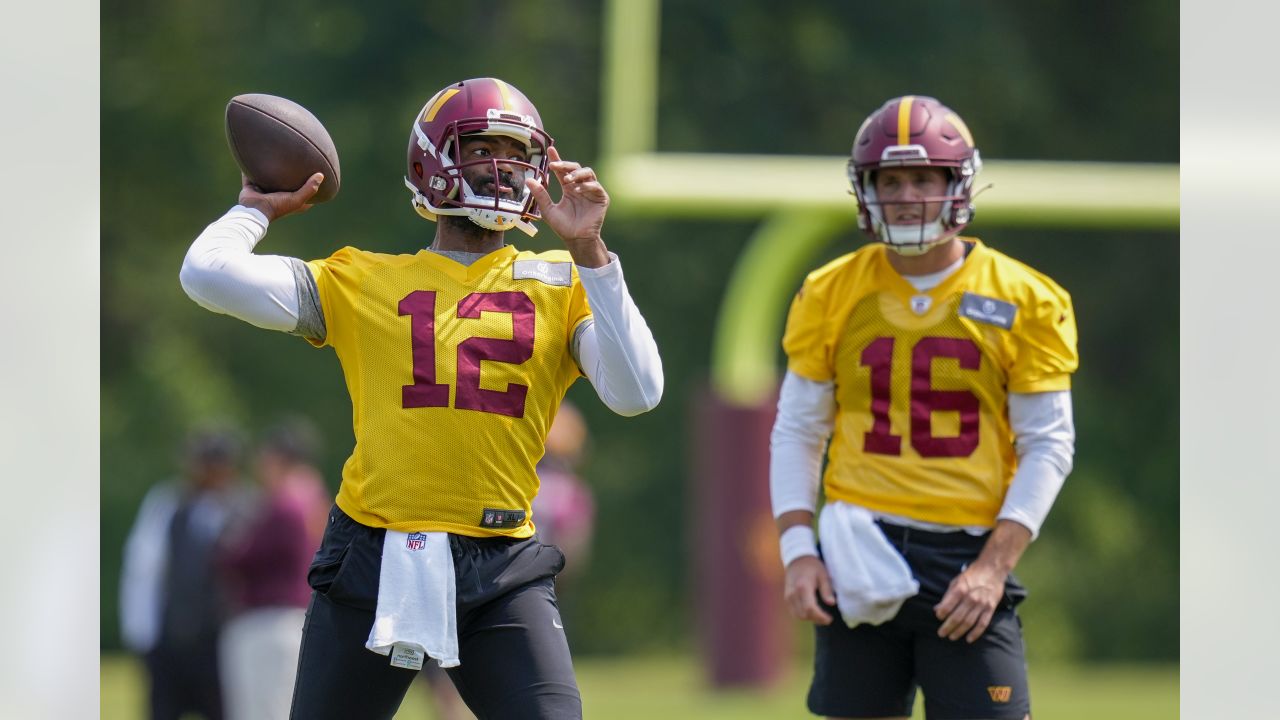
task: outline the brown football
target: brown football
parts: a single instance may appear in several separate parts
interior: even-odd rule
[[[318,203],[331,200],[340,188],[340,171],[337,151],[326,129],[312,113],[297,103],[282,97],[255,93],[239,95],[230,100],[226,109],[226,135],[231,152],[240,169],[250,181],[266,192],[291,191],[298,189],[315,172],[324,173],[324,181],[311,202]]]

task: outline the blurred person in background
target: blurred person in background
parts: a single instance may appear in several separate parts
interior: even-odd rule
[[[786,573],[784,594],[792,615],[816,624],[815,672],[808,698],[809,711],[831,717],[909,717],[919,687],[930,719],[1030,717],[1030,703],[1021,622],[1014,608],[1027,594],[1011,572],[1039,530],[1074,462],[1071,375],[1077,369],[1076,326],[1070,296],[1051,279],[959,232],[973,219],[973,181],[982,163],[970,132],[958,115],[932,97],[906,96],[888,101],[864,121],[854,139],[848,174],[859,203],[859,226],[875,241],[809,274],[792,304],[783,342],[789,360],[772,435],[771,492]],[[820,550],[813,530],[823,453],[830,438],[822,484],[826,501],[819,519]]]
[[[563,595],[565,586],[581,575],[589,560],[595,520],[595,503],[592,491],[578,474],[589,438],[587,426],[580,410],[570,402],[564,401],[551,427],[545,445],[545,453],[536,468],[541,487],[533,502],[533,511],[538,523],[538,534],[541,541],[559,547],[566,557],[566,567],[557,577],[557,593]]]
[[[331,497],[313,461],[319,440],[313,423],[297,417],[269,429],[259,444],[253,469],[261,490],[253,512],[227,532],[218,560],[231,602],[232,615],[221,631],[220,657],[227,720],[277,720],[288,717],[306,608],[311,593],[306,579],[308,568],[322,537]]]
[[[355,441],[309,581],[314,591],[307,615],[291,715],[302,720],[392,717],[427,658],[445,668],[471,710],[480,718],[581,718],[581,699],[556,601],[554,577],[564,566],[563,553],[538,541],[531,510],[546,435],[569,385],[585,375],[604,404],[621,415],[637,415],[656,407],[662,392],[662,364],[651,332],[627,290],[620,261],[601,238],[609,197],[592,168],[561,159],[534,106],[518,89],[496,78],[475,78],[447,85],[431,96],[410,123],[404,181],[415,213],[434,224],[414,254],[391,255],[347,247],[314,261],[251,252],[275,222],[307,209],[324,179],[318,172],[295,192],[266,193],[244,180],[237,204],[194,239],[179,276],[186,293],[202,307],[336,349],[351,400]],[[521,252],[508,242],[508,229],[533,234],[540,219],[562,238],[564,251]],[[554,174],[562,197],[553,202],[549,189]]]
[[[186,442],[183,479],[154,485],[145,496],[126,542],[121,577],[121,630],[126,646],[142,657],[150,679],[149,702],[151,720],[176,720],[190,712],[208,720],[224,718],[218,654],[218,638],[227,607],[215,566],[216,548],[226,526],[244,509],[245,497],[239,482],[240,441],[236,433],[223,429],[195,431]]]

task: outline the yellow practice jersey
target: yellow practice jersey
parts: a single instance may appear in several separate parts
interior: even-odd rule
[[[825,497],[923,521],[965,526],[993,526],[1017,465],[1007,410],[1007,394],[1067,390],[1077,365],[1076,326],[1069,295],[1051,279],[971,238],[962,238],[971,247],[961,267],[931,291],[920,293],[889,265],[884,244],[870,244],[811,273],[792,303],[783,342],[791,372],[815,381],[834,381],[837,410],[824,479]]]
[[[591,313],[570,256],[565,250],[536,254],[506,246],[467,266],[425,249],[413,255],[388,255],[343,248],[328,258],[308,263],[316,282],[328,336],[314,345],[333,345],[340,360],[352,402],[355,447],[345,465],[337,503],[352,518],[365,525],[403,531],[444,531],[465,535],[527,537],[534,533],[530,504],[539,487],[534,467],[544,452],[544,440],[566,390],[581,373],[570,351],[572,335]]]

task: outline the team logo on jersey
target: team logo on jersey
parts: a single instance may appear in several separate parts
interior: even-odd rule
[[[421,550],[425,547],[427,538],[426,533],[412,533],[407,536],[406,546],[408,550],[413,551]]]
[[[534,279],[549,285],[570,287],[572,282],[571,263],[565,262],[550,262],[539,260],[518,260],[513,265],[513,280]]]
[[[931,296],[922,294],[913,296],[910,300],[910,306],[912,311],[918,315],[922,315],[928,311],[932,305],[933,300]]]
[[[993,702],[1000,703],[1008,703],[1011,698],[1012,688],[1009,686],[988,686],[987,690]]]
[[[1007,330],[1011,329],[1018,308],[1010,303],[968,292],[962,295],[959,311],[960,316],[976,321],[997,326]]]

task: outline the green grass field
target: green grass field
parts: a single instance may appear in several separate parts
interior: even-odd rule
[[[797,664],[776,687],[763,691],[710,692],[705,686],[700,671],[692,657],[589,658],[576,661],[586,717],[613,720],[755,720],[811,717],[802,704],[808,683],[807,667]],[[1041,720],[1167,720],[1179,717],[1178,701],[1179,679],[1177,667],[1123,666],[1033,667],[1031,677],[1035,719]],[[142,670],[130,657],[104,654],[101,661],[101,717],[105,720],[132,720],[145,718]],[[409,720],[426,720],[434,717],[424,684],[416,682],[397,717]],[[916,718],[924,718],[918,701]]]

